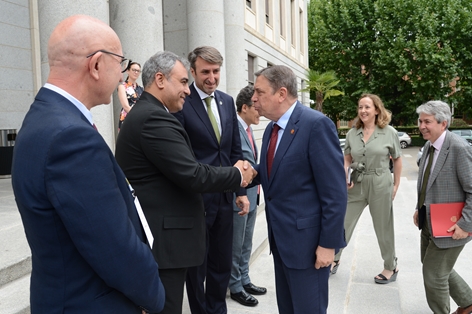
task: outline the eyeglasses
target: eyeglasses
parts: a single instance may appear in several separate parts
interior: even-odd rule
[[[129,69],[135,73],[139,73],[137,74],[141,73],[141,70],[137,69]]]
[[[99,52],[100,52],[116,56],[120,58],[121,58],[120,64],[121,66],[121,73],[123,73],[127,70],[128,66],[129,60],[127,59],[123,56],[104,50],[98,50],[86,56],[86,58],[92,57],[94,55]]]

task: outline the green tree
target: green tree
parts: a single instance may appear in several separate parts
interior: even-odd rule
[[[308,79],[306,88],[301,91],[309,91],[313,99],[313,95],[315,99],[315,104],[314,109],[323,112],[323,102],[327,99],[334,96],[344,95],[344,92],[334,89],[339,83],[333,70],[322,73],[314,70],[309,70],[307,75]]]
[[[309,4],[309,50],[310,68],[320,71],[335,71],[340,81],[340,89],[344,91],[345,95],[325,104],[327,111],[333,109],[333,115],[349,119],[355,116],[357,99],[363,91],[378,94],[393,114],[393,123],[397,125],[412,123],[416,120],[415,107],[431,99],[442,99],[456,104],[456,110],[471,113],[472,93],[472,0],[396,0],[311,0]],[[456,92],[452,93],[451,82],[456,82]]]

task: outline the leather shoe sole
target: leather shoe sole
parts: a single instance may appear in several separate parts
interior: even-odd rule
[[[230,293],[230,298],[245,306],[255,306],[258,304],[258,300],[251,295],[242,290],[241,292],[237,293]]]
[[[248,293],[254,295],[262,295],[266,294],[267,290],[266,288],[262,287],[255,286],[254,284],[250,283],[248,284],[243,286],[244,290]]]

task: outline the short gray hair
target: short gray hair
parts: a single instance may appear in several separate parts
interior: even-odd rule
[[[451,112],[450,108],[448,104],[442,101],[436,100],[432,100],[434,101],[429,101],[419,106],[415,111],[419,114],[424,113],[422,114],[433,115],[438,123],[442,123],[443,121],[447,121],[447,129],[450,125],[451,119]]]
[[[189,64],[188,61],[172,52],[168,51],[163,51],[157,53],[148,59],[144,64],[142,72],[142,79],[144,88],[148,87],[153,83],[155,79],[155,75],[160,72],[166,77],[170,74],[174,67],[177,61],[181,62],[188,72],[189,68]]]
[[[289,95],[298,98],[297,82],[297,78],[292,70],[286,66],[282,65],[275,65],[263,69],[255,73],[256,78],[261,75],[265,77],[268,81],[274,92],[274,93],[282,87],[285,87],[287,90]]]

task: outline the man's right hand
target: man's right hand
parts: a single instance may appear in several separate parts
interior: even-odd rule
[[[242,179],[241,187],[245,187],[252,182],[253,178],[257,175],[257,171],[255,171],[248,161],[244,161],[240,160],[239,161],[235,163],[234,167],[236,167],[240,170],[243,177]]]

